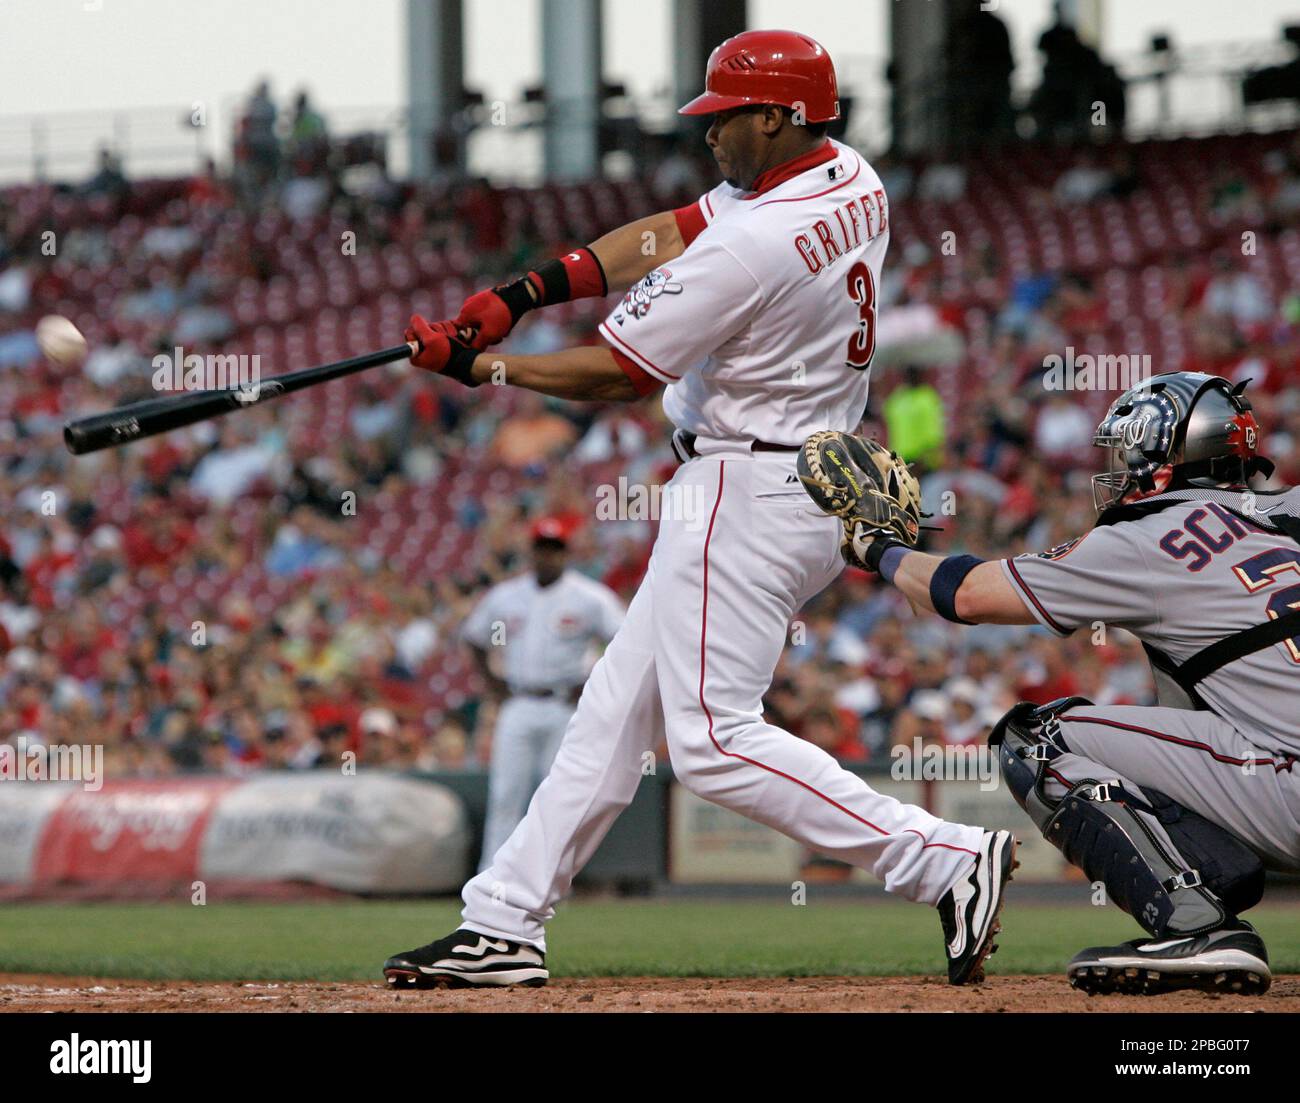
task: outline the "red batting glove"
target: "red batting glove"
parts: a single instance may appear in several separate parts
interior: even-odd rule
[[[500,342],[510,333],[522,314],[512,310],[498,288],[478,292],[466,299],[454,321],[457,327],[475,331],[470,343],[475,349],[482,351]]]
[[[405,340],[419,342],[420,350],[410,358],[412,363],[426,370],[452,378],[468,386],[478,385],[472,378],[472,368],[478,352],[469,342],[467,332],[458,332],[456,324],[448,320],[432,324],[419,315],[413,315],[404,335]]]

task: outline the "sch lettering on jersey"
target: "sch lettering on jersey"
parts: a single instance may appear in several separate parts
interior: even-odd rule
[[[853,197],[833,210],[831,218],[817,219],[808,229],[794,236],[794,247],[811,274],[816,275],[853,249],[873,240],[888,229],[887,201],[883,189],[876,190]]]
[[[1187,561],[1184,565],[1189,572],[1198,573],[1212,561],[1213,557],[1227,550],[1250,531],[1259,531],[1215,503],[1207,503],[1205,507],[1192,510],[1187,516],[1182,527],[1167,532],[1158,543],[1158,547],[1167,555],[1178,561]],[[1210,514],[1223,524],[1222,529],[1210,519]]]

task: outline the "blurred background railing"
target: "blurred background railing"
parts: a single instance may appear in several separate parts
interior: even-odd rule
[[[0,116],[0,184],[25,180],[72,182],[91,176],[101,149],[111,149],[131,177],[198,172],[209,157],[222,169],[229,166],[242,102],[230,99],[201,109],[202,125],[193,124],[198,105]],[[1251,102],[1253,87],[1268,95],[1268,80],[1253,75],[1297,63],[1291,42],[1255,42],[1148,51],[1111,59],[1124,83],[1126,102],[1123,136],[1131,140],[1284,129],[1300,125],[1300,100],[1288,96]],[[541,102],[540,98],[495,102],[469,92],[469,105],[458,115],[451,131],[427,140],[443,143],[443,159],[499,183],[536,184],[543,177],[543,131],[549,115],[585,109],[580,101]],[[873,156],[893,147],[896,102],[902,123],[937,113],[953,94],[939,81],[912,81],[895,97],[882,58],[849,53],[838,61],[850,143]],[[642,164],[638,152],[677,133],[676,102],[667,92],[652,96],[609,95],[602,104],[604,171],[612,179],[629,178]],[[399,105],[319,106],[335,143],[364,138],[374,142],[394,177],[403,178],[409,170],[409,110]],[[1013,78],[1012,103],[1021,137],[1034,133],[1029,108],[1039,75],[1022,65]]]

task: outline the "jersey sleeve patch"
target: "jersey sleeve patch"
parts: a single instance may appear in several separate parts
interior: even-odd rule
[[[1062,559],[1077,547],[1084,537],[1080,536],[1072,540],[1062,543],[1043,551],[1034,554],[1032,558],[1055,561]]]
[[[724,241],[711,230],[669,264],[656,268],[630,288],[599,328],[601,336],[645,371],[665,383],[676,383],[684,374],[704,365],[712,354],[751,323],[763,304],[762,289],[753,275]]]
[[[1015,585],[1038,620],[1050,629],[1066,634],[1081,627],[1100,623],[1133,631],[1141,638],[1149,638],[1159,625],[1158,593],[1160,589],[1144,559],[1142,530],[1117,525],[1093,529],[1078,540],[1068,541],[1041,553],[1021,555],[1005,561],[1007,578]]]

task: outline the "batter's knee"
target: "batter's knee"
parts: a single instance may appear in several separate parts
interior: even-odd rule
[[[728,746],[744,736],[745,730],[755,728],[759,722],[744,717],[722,718],[698,712],[668,718],[665,727],[667,745],[675,779],[690,792],[707,799],[715,799],[718,793],[734,783],[725,779],[745,760],[737,752],[727,750]]]

